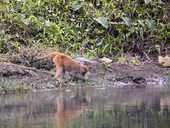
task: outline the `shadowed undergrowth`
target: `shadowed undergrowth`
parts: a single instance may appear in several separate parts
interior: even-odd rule
[[[69,54],[82,54],[92,58],[96,58],[100,56],[107,55],[114,56],[118,53],[127,52],[137,53],[141,55],[150,54],[155,52],[160,53],[168,52],[169,38],[169,16],[170,12],[168,11],[169,3],[164,0],[161,2],[157,0],[120,0],[111,0],[107,1],[95,0],[45,0],[40,0],[36,1],[30,0],[0,0],[0,29],[3,31],[0,31],[0,52],[4,53],[9,52],[16,52],[21,49],[24,44],[25,46],[37,43],[44,45],[55,47]]]

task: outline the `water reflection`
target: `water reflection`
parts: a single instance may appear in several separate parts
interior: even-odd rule
[[[56,104],[57,110],[55,114],[56,124],[57,128],[61,128],[64,127],[65,124],[76,117],[80,115],[79,114],[83,112],[84,109],[87,104],[87,101],[86,101],[84,89],[80,88],[82,89],[77,89],[76,93],[74,94],[76,95],[72,95],[68,98],[66,97],[64,93],[59,93],[61,94],[57,97],[56,102],[57,100]]]
[[[83,88],[77,88],[70,91],[58,91],[40,92],[24,94],[20,94],[0,95],[0,128],[65,128],[129,128],[169,128],[170,124],[170,90],[166,89],[113,89],[109,88],[105,89]]]

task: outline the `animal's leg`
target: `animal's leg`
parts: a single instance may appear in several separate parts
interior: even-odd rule
[[[60,81],[61,81],[64,74],[64,71],[62,67],[58,66],[56,66],[56,71],[55,78]]]

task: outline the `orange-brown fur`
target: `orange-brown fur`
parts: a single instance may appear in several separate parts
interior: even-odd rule
[[[53,59],[53,63],[55,64],[56,68],[56,72],[55,77],[58,79],[62,78],[64,76],[65,72],[68,72],[71,76],[76,77],[82,79],[84,79],[86,74],[87,73],[91,70],[86,66],[80,62],[71,58],[71,57],[63,53],[57,52],[52,52],[54,53],[49,53],[51,54],[44,56],[46,57],[42,57],[45,58],[52,57]]]
[[[82,113],[83,113],[87,106],[87,102],[88,103],[85,97],[85,93],[83,89],[82,88],[78,90],[76,90],[76,94],[75,95],[74,93],[72,98],[69,98],[69,100],[65,97],[63,92],[60,93],[56,100],[56,113],[55,111],[56,126],[58,128],[62,128],[73,119],[80,115]]]

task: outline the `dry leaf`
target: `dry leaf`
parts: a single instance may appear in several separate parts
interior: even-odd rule
[[[170,67],[170,58],[167,54],[164,59],[164,61],[163,66],[166,67]]]
[[[165,57],[161,56],[158,56],[158,63],[164,67],[170,67],[170,58],[167,54]]]
[[[104,57],[100,59],[101,61],[107,63],[111,63],[113,61],[111,59]]]
[[[158,56],[158,63],[161,65],[163,65],[164,61],[164,57],[162,56]]]

